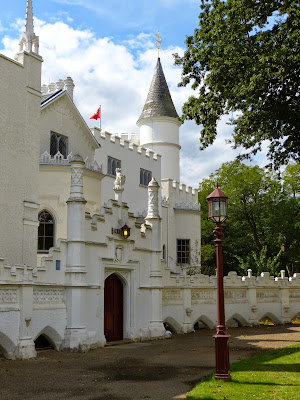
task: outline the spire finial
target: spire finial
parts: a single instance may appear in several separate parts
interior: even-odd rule
[[[29,36],[33,36],[34,34],[33,16],[32,1],[33,0],[27,0],[26,20],[25,25],[25,33]]]
[[[159,53],[161,42],[160,34],[158,30],[158,34],[155,35],[157,38],[156,42],[158,50],[158,59],[159,57]]]
[[[33,18],[33,13],[32,0],[27,0],[26,18],[25,23],[25,29],[24,33],[20,35],[20,40],[19,44],[20,50],[21,51],[25,50],[32,53],[39,54],[39,37],[35,35],[34,31]]]

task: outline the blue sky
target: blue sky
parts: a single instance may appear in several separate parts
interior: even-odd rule
[[[198,23],[199,0],[97,0],[33,0],[35,33],[40,36],[40,53],[44,59],[42,77],[42,84],[53,82],[71,75],[75,83],[74,101],[90,127],[93,123],[89,118],[97,109],[99,103],[102,107],[102,128],[112,133],[138,133],[136,122],[142,110],[150,85],[157,59],[156,39],[155,35],[159,29],[162,40],[162,48],[160,56],[164,71],[177,112],[181,114],[182,105],[193,92],[190,88],[178,88],[181,74],[180,67],[175,67],[172,53],[177,52],[183,56],[186,35],[192,34]],[[227,124],[228,118],[224,117],[220,122],[218,128],[218,137],[214,145],[202,152],[199,151],[199,127],[192,122],[187,122],[180,128],[181,160],[181,181],[196,188],[200,180],[216,170],[223,162],[233,160],[237,153],[225,142],[231,135],[232,128]],[[18,49],[18,34],[23,31],[26,6],[26,0],[14,0],[7,2],[1,1],[0,27],[0,52],[13,58]],[[266,163],[264,153],[255,159],[262,165]]]

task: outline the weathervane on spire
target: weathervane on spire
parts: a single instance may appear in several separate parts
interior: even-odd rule
[[[158,34],[155,35],[157,38],[156,42],[158,50],[158,59],[159,57],[159,53],[161,42],[161,40],[160,35],[158,30]]]

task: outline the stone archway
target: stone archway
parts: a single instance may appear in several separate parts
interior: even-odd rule
[[[123,300],[123,284],[116,274],[111,274],[106,278],[104,286],[104,332],[107,342],[117,341],[123,339],[123,307],[124,309]]]

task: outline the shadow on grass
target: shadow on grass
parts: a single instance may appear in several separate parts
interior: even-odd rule
[[[256,382],[251,381],[247,381],[233,380],[233,378],[230,382],[241,385],[245,385],[258,386],[262,385],[263,386],[267,386],[271,385],[274,386],[278,386],[283,387],[281,386],[288,387],[299,387],[299,385],[297,384],[292,384],[286,383],[288,384],[276,383],[262,382],[254,381]],[[299,371],[298,369],[297,373]]]
[[[286,348],[278,349],[274,351],[269,351],[265,353],[262,353],[252,357],[249,359],[243,360],[232,365],[231,371],[234,372],[252,371],[279,372],[300,372],[300,363],[287,364],[289,363],[271,363],[272,361],[280,358],[286,356],[292,355],[300,352],[300,346],[295,347],[290,347]]]

